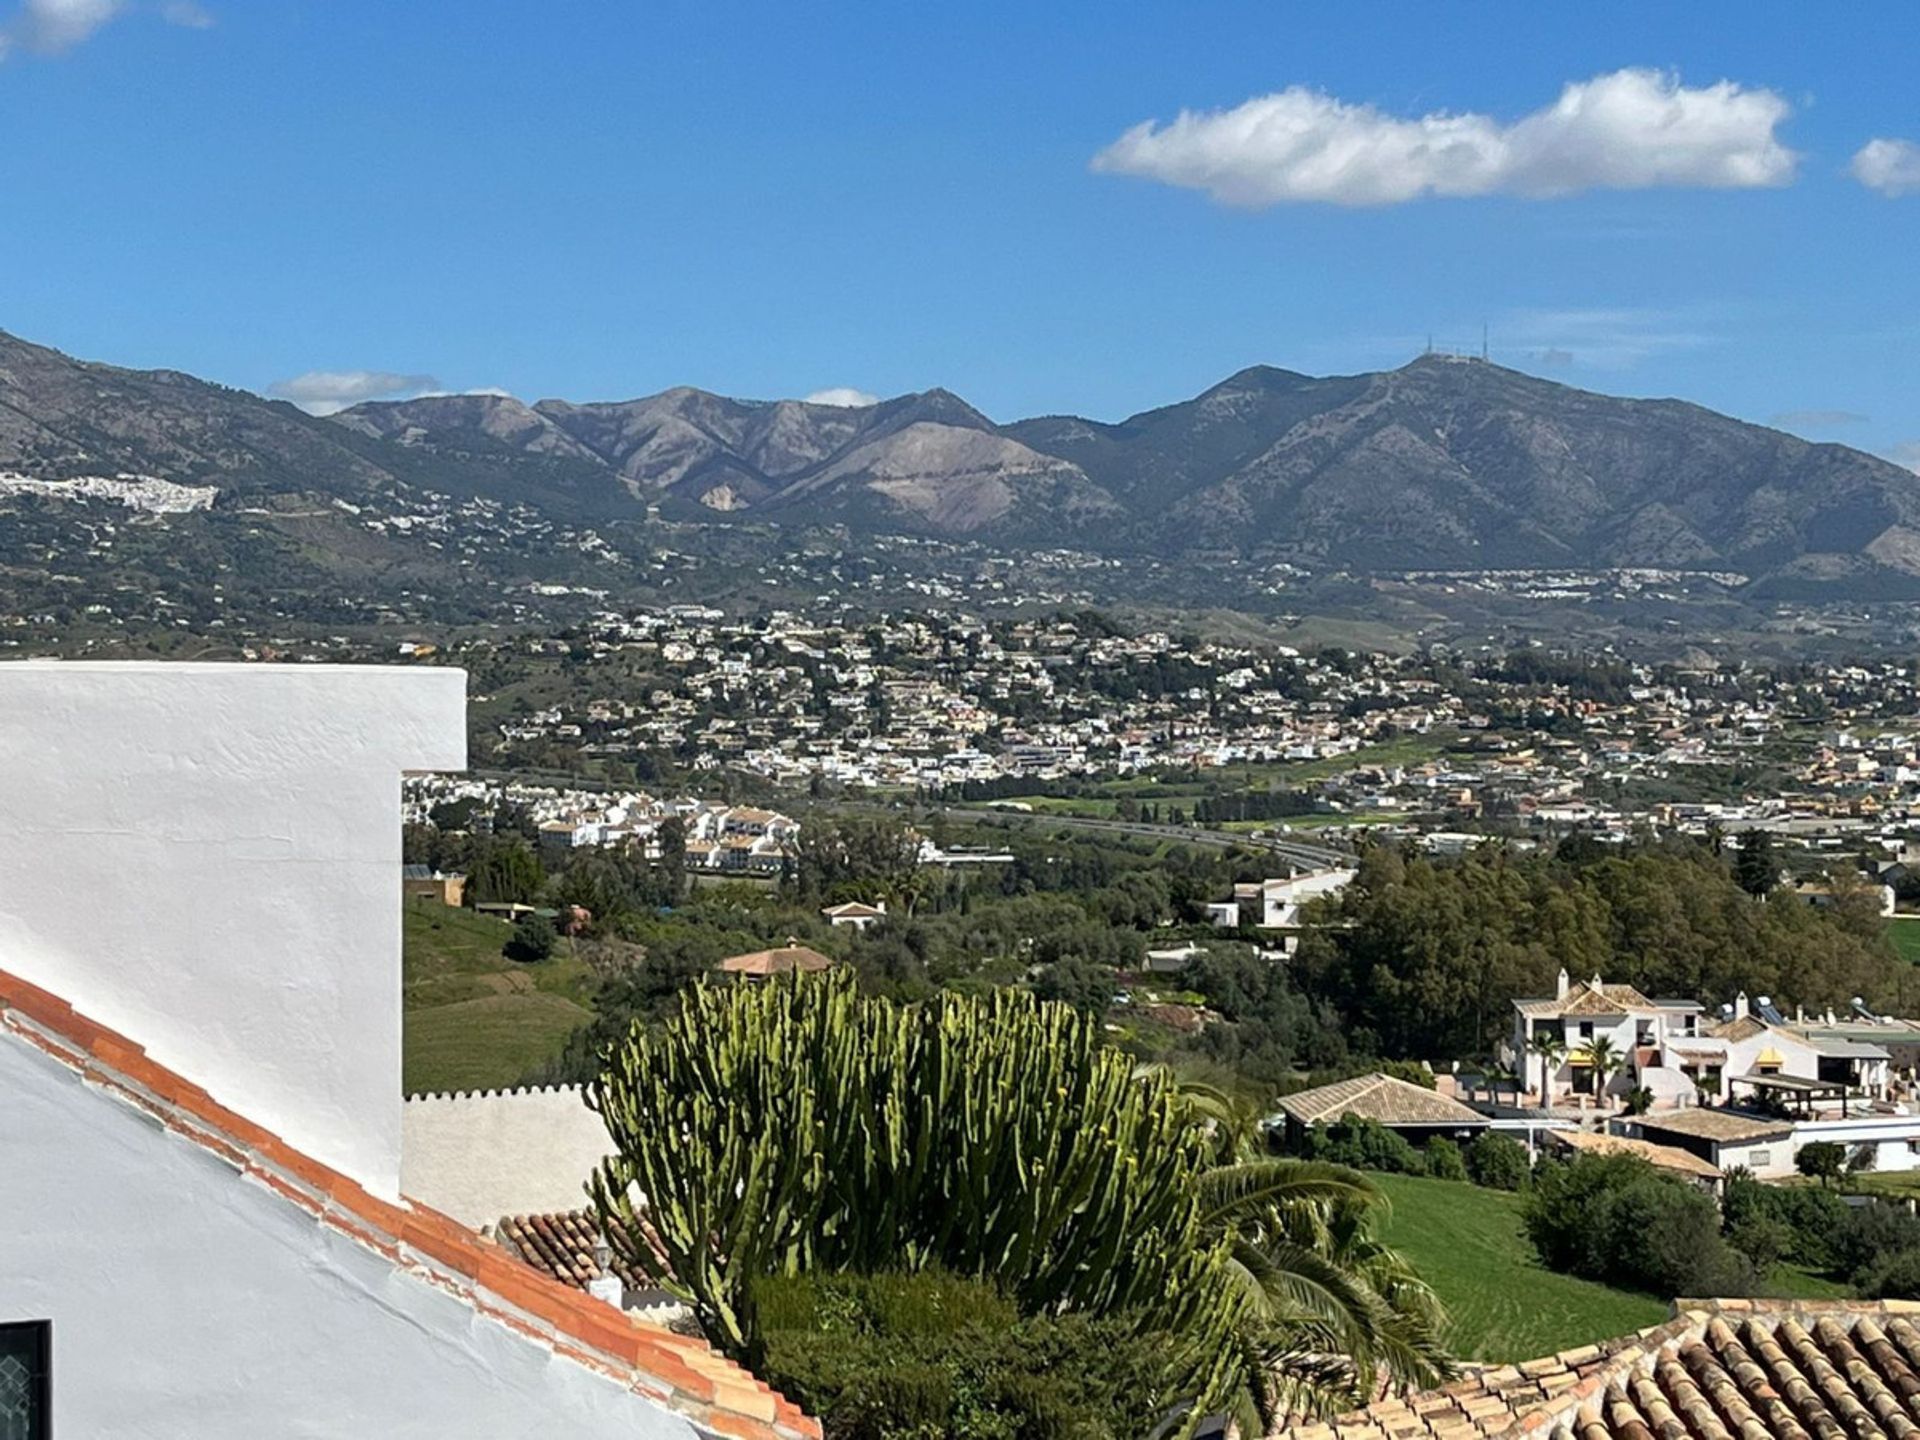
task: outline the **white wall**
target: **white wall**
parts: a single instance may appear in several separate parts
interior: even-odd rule
[[[400,1146],[400,783],[402,771],[465,766],[464,671],[427,668],[21,662],[0,666],[0,965],[147,1047],[156,1060],[206,1088],[219,1100],[387,1198],[398,1192]]]
[[[11,1035],[0,1034],[0,1157],[32,1156],[33,1164],[0,1163],[0,1317],[52,1321],[52,1429],[55,1436],[201,1440],[522,1440],[535,1436],[652,1440],[695,1440],[689,1421],[477,1314],[470,1305],[319,1223],[303,1211]]]
[[[476,1229],[508,1216],[578,1210],[591,1204],[584,1189],[589,1175],[613,1149],[601,1118],[587,1107],[580,1087],[410,1097],[403,1108],[403,1193]]]

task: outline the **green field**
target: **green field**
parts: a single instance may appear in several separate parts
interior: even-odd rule
[[[1456,1182],[1382,1174],[1371,1176],[1393,1203],[1384,1238],[1403,1253],[1447,1305],[1452,1317],[1451,1346],[1462,1358],[1518,1362],[1619,1335],[1665,1320],[1669,1308],[1666,1301],[1547,1271],[1538,1263],[1522,1230],[1517,1196]]]
[[[403,912],[403,1086],[405,1093],[508,1087],[558,1051],[571,1031],[590,1017],[591,976],[586,966],[566,953],[568,941],[552,959],[529,965],[507,960],[501,950],[512,930],[506,922],[429,902],[408,901]]]
[[[1920,918],[1900,918],[1889,921],[1888,927],[1889,936],[1896,952],[1903,958],[1912,963],[1920,963]]]

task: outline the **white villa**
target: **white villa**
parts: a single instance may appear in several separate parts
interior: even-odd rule
[[[1300,925],[1302,908],[1309,900],[1339,893],[1354,879],[1357,872],[1350,868],[1327,868],[1290,876],[1235,885],[1231,898],[1207,906],[1209,922],[1218,928],[1236,928],[1245,922],[1266,929],[1287,929]]]
[[[1641,1086],[1651,1092],[1655,1109],[1730,1101],[1739,1085],[1790,1101],[1837,1100],[1844,1104],[1848,1093],[1883,1101],[1889,1094],[1890,1056],[1885,1047],[1807,1020],[1786,1021],[1764,996],[1753,1004],[1741,993],[1720,1020],[1708,1019],[1697,1001],[1647,998],[1630,985],[1605,983],[1600,977],[1572,983],[1563,969],[1553,998],[1515,1000],[1514,1029],[1504,1058],[1523,1075],[1525,1085],[1543,1107],[1623,1096]]]
[[[1514,1029],[1503,1054],[1550,1125],[1566,1125],[1568,1110],[1610,1113],[1629,1092],[1643,1087],[1652,1097],[1646,1114],[1611,1116],[1610,1127],[1626,1138],[1687,1153],[1724,1172],[1740,1166],[1765,1179],[1793,1175],[1798,1149],[1817,1140],[1844,1145],[1851,1159],[1891,1172],[1920,1168],[1920,1105],[1914,1100],[1912,1056],[1920,1055],[1920,1036],[1911,1022],[1873,1015],[1857,1002],[1852,1017],[1784,1015],[1765,997],[1738,996],[1715,1020],[1697,1002],[1646,997],[1631,985],[1606,983],[1599,977],[1573,983],[1562,970],[1554,997],[1514,1001]],[[1896,1082],[1896,1057],[1905,1077]]]

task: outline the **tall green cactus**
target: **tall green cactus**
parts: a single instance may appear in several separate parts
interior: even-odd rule
[[[589,1186],[622,1258],[689,1302],[713,1340],[744,1354],[755,1339],[748,1286],[762,1274],[939,1266],[995,1278],[1026,1307],[1136,1313],[1190,1351],[1195,1393],[1215,1398],[1236,1384],[1234,1335],[1243,1315],[1223,1248],[1202,1225],[1196,1178],[1208,1161],[1205,1138],[1164,1076],[1136,1077],[1126,1056],[1102,1045],[1096,1020],[1011,990],[978,999],[946,994],[914,1008],[860,995],[850,973],[838,972],[751,986],[702,986],[689,992],[679,1015],[653,1034],[636,1026],[588,1091],[616,1146]]]

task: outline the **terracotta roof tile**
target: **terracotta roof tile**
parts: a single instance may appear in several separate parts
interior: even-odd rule
[[[1700,1138],[1726,1143],[1739,1143],[1790,1134],[1792,1122],[1748,1115],[1724,1109],[1704,1107],[1691,1107],[1677,1111],[1644,1114],[1633,1118],[1632,1123],[1653,1137],[1676,1135]]]
[[[1461,1408],[1427,1407],[1428,1394],[1400,1398],[1327,1422],[1300,1425],[1275,1432],[1301,1440],[1351,1440],[1404,1431],[1404,1416],[1419,1421],[1413,1434],[1438,1440],[1460,1434],[1460,1416],[1471,1417],[1471,1436],[1585,1440],[1854,1440],[1859,1437],[1920,1440],[1920,1302],[1681,1300],[1667,1323],[1616,1340],[1522,1363],[1516,1374],[1534,1378],[1535,1389],[1513,1384],[1516,1366],[1489,1368],[1435,1392]]]
[[[731,957],[720,962],[719,969],[725,972],[760,977],[797,971],[810,972],[825,970],[833,966],[834,960],[808,946],[790,945]]]
[[[1377,1073],[1364,1075],[1288,1095],[1278,1102],[1280,1110],[1304,1124],[1338,1120],[1349,1114],[1389,1125],[1486,1125],[1487,1118],[1459,1103],[1413,1083]]]
[[[686,1415],[707,1431],[753,1440],[820,1440],[820,1425],[702,1342],[644,1323],[557,1280],[448,1217],[408,1199],[396,1206],[371,1195],[350,1178],[320,1163],[214,1101],[204,1090],[150,1059],[138,1044],[75,1013],[69,1003],[31,983],[0,970],[0,1029],[83,1073],[90,1082],[159,1118],[168,1128],[224,1159],[244,1179],[263,1186],[336,1231],[464,1298],[477,1311]]]
[[[520,1260],[557,1282],[582,1290],[599,1273],[594,1254],[600,1235],[600,1219],[593,1210],[584,1210],[504,1217],[491,1228],[496,1239]],[[656,1289],[656,1282],[622,1258],[622,1246],[612,1246],[610,1269],[630,1291]],[[642,1239],[652,1245],[652,1232],[643,1230]]]
[[[1548,1139],[1553,1143],[1579,1152],[1596,1153],[1628,1153],[1636,1155],[1657,1167],[1701,1180],[1719,1180],[1723,1174],[1717,1167],[1685,1150],[1648,1141],[1584,1131],[1548,1131]]]

